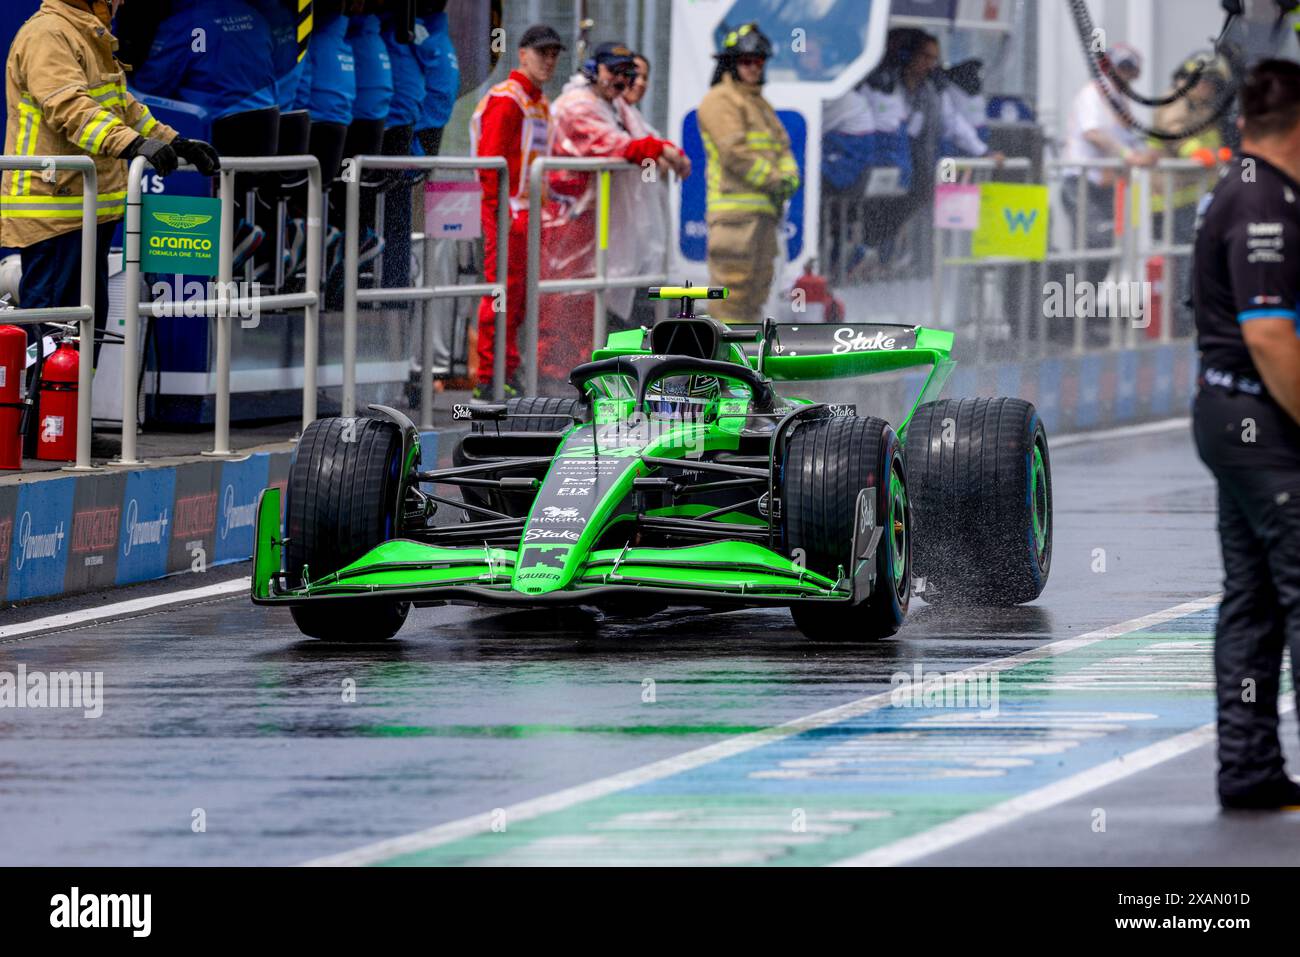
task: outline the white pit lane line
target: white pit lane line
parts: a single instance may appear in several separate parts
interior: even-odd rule
[[[1212,722],[1141,748],[1067,778],[986,809],[960,817],[913,836],[836,863],[832,866],[894,866],[911,863],[925,856],[945,850],[973,838],[1170,760],[1215,740],[1216,725]],[[1295,709],[1295,697],[1292,691],[1279,698],[1279,715],[1285,715]]]
[[[0,628],[0,643],[50,631],[60,631],[114,619],[122,619],[152,612],[169,606],[187,604],[249,592],[251,588],[251,577],[243,577],[210,585],[159,595],[153,595],[102,606],[64,613]]]
[[[1179,430],[1187,430],[1190,440],[1191,418],[1185,416],[1150,422],[1102,430],[1067,433],[1054,437],[1049,434],[1048,441],[1049,450],[1094,442],[1120,439]]]
[[[1212,724],[1143,748],[1075,776],[981,812],[973,813],[843,863],[897,864],[934,851],[1165,761],[1213,739]],[[534,818],[739,754],[770,743],[845,720],[891,704],[892,691],[888,690],[759,731],[720,741],[686,753],[504,808],[506,819],[514,822]],[[304,866],[362,866],[435,847],[492,830],[495,815],[485,812],[348,851],[307,861]],[[963,671],[985,673],[1007,670],[1030,661],[1057,656],[1092,644],[1164,623],[1217,605],[1222,595],[1215,594],[1072,638],[1060,639],[1015,655],[971,666]],[[938,834],[931,845],[923,843],[930,834]],[[883,857],[898,847],[893,860]],[[863,860],[882,854],[881,860]]]

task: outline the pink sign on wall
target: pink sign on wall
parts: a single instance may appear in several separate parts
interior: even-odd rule
[[[463,181],[426,182],[425,191],[426,215],[426,232],[434,238],[478,239],[481,234],[480,203],[481,189],[479,182]]]
[[[937,184],[935,188],[934,226],[939,229],[975,230],[979,223],[980,197],[980,186],[973,184]]]

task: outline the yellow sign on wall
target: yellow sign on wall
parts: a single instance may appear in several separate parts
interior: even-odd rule
[[[1012,257],[1030,260],[1044,260],[1047,251],[1049,203],[1047,186],[1000,183],[986,183],[981,185],[979,223],[972,237],[972,256],[977,258],[996,257]]]

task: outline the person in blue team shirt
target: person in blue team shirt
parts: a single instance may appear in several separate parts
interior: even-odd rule
[[[423,71],[425,92],[420,115],[415,124],[415,136],[424,155],[436,155],[439,151],[442,132],[451,115],[460,87],[460,72],[456,54],[449,31],[448,17],[445,11],[446,0],[422,0],[417,7],[417,19],[413,46],[416,58]]]
[[[172,98],[207,109],[210,122],[229,115],[276,106],[274,47],[271,29],[261,12],[247,0],[193,0],[178,7],[160,23],[146,59],[132,74],[132,86],[140,92]]]
[[[300,82],[308,63],[306,55],[299,60],[297,35],[298,25],[297,0],[252,0],[253,5],[262,15],[270,27],[274,49],[273,56],[276,100],[283,112],[295,109]],[[306,109],[306,102],[299,108]]]
[[[315,0],[313,7],[313,26],[293,108],[309,110],[311,120],[309,152],[320,159],[322,179],[331,196],[331,205],[336,204],[330,185],[339,173],[348,129],[352,121],[357,95],[357,82],[354,55],[346,34],[351,21],[343,13],[343,0]],[[342,231],[332,224],[327,230],[325,257],[326,276],[342,259]],[[300,219],[305,214],[305,188],[295,202],[295,215]],[[295,221],[294,228],[301,231],[301,223]]]
[[[327,10],[322,2],[315,5],[314,23],[303,74],[294,107],[309,109],[314,124],[324,123],[341,124],[344,128],[351,123],[357,92],[355,66],[351,46],[346,38],[349,20],[336,9]]]
[[[407,127],[413,128],[420,115],[425,93],[424,75],[411,44],[400,42],[396,35],[396,22],[392,14],[384,14],[383,19],[383,40],[388,50],[391,62],[394,91],[388,114],[386,129],[391,130]]]
[[[411,154],[415,125],[421,114],[425,93],[425,78],[412,44],[400,42],[396,34],[397,19],[390,11],[382,15],[384,41],[388,49],[393,71],[394,93],[390,106],[384,135],[383,150],[384,155],[406,156]],[[383,285],[392,287],[409,285],[409,275],[412,202],[409,177],[399,173],[386,178],[382,187],[386,195],[383,239],[380,247],[383,251]]]
[[[350,15],[347,37],[353,53],[357,93],[345,148],[345,156],[370,155],[381,152],[394,98],[394,77],[388,42],[381,35],[381,19],[377,14],[363,12],[374,5],[360,0],[349,0],[346,11]],[[375,189],[365,188],[360,195],[359,224],[361,229],[358,266],[363,272],[382,251],[383,245],[375,231]],[[333,285],[341,282],[342,271],[341,247],[328,277]],[[343,228],[344,210],[336,198],[332,219],[336,227]]]
[[[362,120],[368,121],[387,120],[394,93],[394,78],[387,44],[381,36],[381,24],[378,15],[351,15],[346,35],[351,47],[355,66],[356,94],[352,117],[353,121]]]

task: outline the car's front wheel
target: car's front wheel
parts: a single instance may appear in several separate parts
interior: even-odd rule
[[[790,606],[796,625],[807,638],[823,641],[866,641],[894,635],[906,617],[911,591],[911,515],[902,448],[892,428],[882,418],[825,418],[801,425],[789,440],[782,472],[782,508],[787,552],[805,561],[805,567],[832,578],[853,574],[853,547],[860,490],[875,489],[874,514],[884,531],[872,560],[876,563],[874,587],[869,597],[856,605],[845,601],[807,602]]]
[[[372,418],[336,417],[317,420],[304,430],[289,474],[286,509],[287,541],[285,547],[286,576],[291,587],[303,587],[307,576],[314,581],[342,568],[396,534],[401,482],[401,437],[396,424]],[[295,622],[307,636],[330,642],[369,642],[387,640],[402,627],[410,605],[374,597],[342,600],[322,600],[290,608]]]

